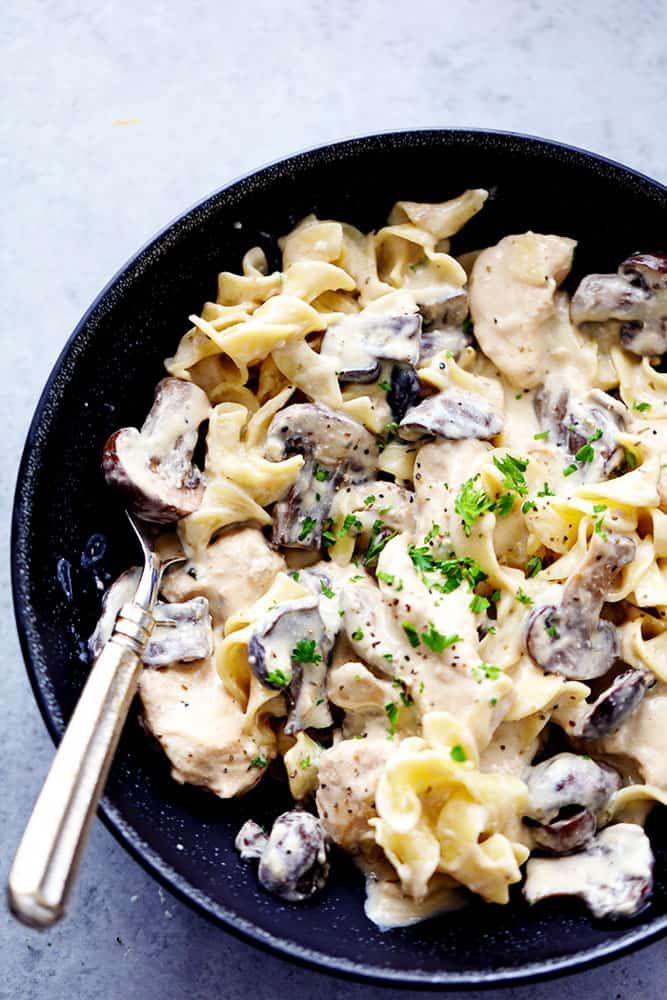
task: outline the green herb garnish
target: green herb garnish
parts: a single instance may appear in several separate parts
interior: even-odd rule
[[[461,763],[467,761],[467,756],[463,748],[459,743],[451,748],[450,753],[451,758],[456,762]]]
[[[301,639],[296,644],[291,653],[291,658],[293,662],[300,663],[317,663],[321,662],[322,658],[321,654],[317,650],[317,644],[315,639]]]
[[[302,523],[302,528],[298,538],[299,542],[305,540],[312,532],[316,525],[316,520],[310,516],[306,516]]]
[[[430,623],[428,629],[421,633],[422,642],[433,651],[437,653],[441,653],[447,648],[462,640],[458,634],[448,635],[443,635]]]
[[[535,555],[527,560],[526,570],[526,574],[529,578],[535,576],[542,568],[542,560],[539,556]]]
[[[268,685],[281,688],[286,687],[292,680],[291,674],[286,674],[281,668],[277,668],[266,674],[265,681]]]
[[[415,648],[419,646],[420,642],[418,633],[414,625],[408,622],[404,622],[402,627],[412,647]]]
[[[509,454],[500,459],[496,456],[493,456],[493,462],[496,467],[503,475],[503,487],[507,490],[513,490],[521,496],[525,496],[528,491],[524,473],[529,463],[528,459],[512,456]]]

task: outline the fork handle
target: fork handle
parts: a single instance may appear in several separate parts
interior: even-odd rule
[[[139,678],[142,656],[153,626],[153,615],[135,603],[122,606],[112,634],[94,663],[35,805],[14,860],[8,883],[9,905],[15,916],[25,924],[40,928],[50,927],[63,915],[69,891],[84,851],[89,831]]]

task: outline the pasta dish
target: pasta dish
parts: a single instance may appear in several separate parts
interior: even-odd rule
[[[580,896],[596,918],[630,917],[648,903],[654,858],[643,824],[654,803],[667,804],[667,383],[660,359],[667,350],[667,255],[635,252],[612,274],[592,274],[566,286],[577,244],[569,236],[520,233],[475,252],[455,255],[449,242],[486,203],[485,190],[470,190],[442,204],[397,202],[385,227],[366,235],[350,224],[308,216],[280,240],[281,268],[271,272],[261,248],[247,250],[240,273],[219,273],[216,300],[205,304],[176,348],[142,429],[124,428],[108,439],[102,460],[107,479],[139,516],[162,526],[159,545],[186,558],[166,574],[139,685],[146,725],[168,756],[175,780],[205,787],[223,800],[244,794],[263,781],[283,781],[293,803],[267,831],[249,820],[236,838],[241,857],[258,861],[258,881],[280,898],[298,903],[325,887],[332,843],[353,856],[367,878],[366,914],[382,928],[408,925],[463,905],[473,894],[492,904],[508,904],[512,885],[531,903],[556,895]],[[135,566],[110,587],[90,647],[99,653],[122,604],[134,595],[139,572]]]

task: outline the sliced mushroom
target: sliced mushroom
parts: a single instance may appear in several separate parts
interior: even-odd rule
[[[530,858],[527,867],[527,875],[523,891],[525,897],[530,904],[550,897],[568,895],[581,897],[596,918],[628,918],[639,912],[648,901],[653,885],[653,856],[648,838],[641,827],[635,824],[616,824],[601,831],[584,850],[563,858]]]
[[[539,824],[531,828],[532,835],[536,844],[544,850],[554,854],[568,854],[584,846],[591,841],[595,834],[597,827],[596,816],[588,809],[581,809],[572,815],[548,824]]]
[[[157,603],[154,609],[155,625],[142,659],[144,666],[165,667],[177,662],[190,662],[206,658],[211,655],[213,648],[213,636],[207,598],[197,597],[185,602],[172,604]],[[132,601],[135,595],[140,575],[140,568],[133,567],[118,578],[104,596],[101,616],[89,641],[90,657],[96,658],[111,635],[119,612],[123,604]]]
[[[610,622],[599,618],[607,593],[624,566],[633,560],[636,549],[635,541],[626,536],[610,532],[604,536],[594,533],[587,552],[565,587],[560,607],[544,606],[536,608],[527,619],[525,646],[532,659],[547,672],[554,672],[574,680],[588,680],[604,675],[610,668],[619,654],[619,644],[615,626]]]
[[[641,356],[657,356],[667,351],[667,253],[638,253],[630,256],[619,266],[617,274],[590,274],[582,280],[571,301],[571,317],[574,323],[602,323],[612,320],[619,322],[621,340],[628,351]]]
[[[656,683],[656,678],[645,670],[629,669],[618,675],[608,689],[604,691],[590,707],[586,715],[579,719],[576,728],[572,729],[572,734],[586,740],[597,740],[613,733],[639,706],[645,695]]]
[[[400,437],[411,442],[427,436],[443,437],[451,440],[472,439],[488,440],[501,433],[503,428],[503,421],[496,409],[481,396],[462,389],[448,388],[442,392],[429,397],[418,405],[409,410],[399,425]]]
[[[235,839],[235,846],[244,860],[259,860],[268,843],[268,837],[264,830],[253,820],[249,819],[243,825],[239,831]]]
[[[422,288],[411,288],[425,324],[429,327],[437,325],[458,326],[463,323],[468,315],[468,296],[466,290],[453,286],[446,285]]]
[[[274,895],[291,902],[299,902],[310,898],[325,886],[329,874],[328,849],[328,840],[320,820],[310,813],[298,809],[281,814],[274,823],[266,845],[261,854],[257,876],[262,886]]]
[[[290,734],[309,728],[325,728],[333,723],[326,692],[326,677],[328,660],[336,636],[326,629],[319,611],[319,600],[315,595],[284,602],[255,629],[248,643],[248,659],[253,672],[262,683],[286,693],[291,706],[285,731]]]
[[[415,366],[419,356],[422,319],[418,313],[394,315],[363,313],[354,315],[347,315],[330,325],[323,339],[320,352],[322,356],[335,359],[338,378],[344,382],[371,383],[379,377],[381,361],[392,361],[399,364]]]
[[[420,381],[413,368],[396,365],[392,369],[390,385],[390,390],[387,394],[387,401],[390,407],[395,421],[400,422],[410,408],[419,402],[421,388]]]
[[[574,456],[590,441],[592,449],[592,461],[578,463],[580,478],[595,482],[607,479],[623,460],[623,449],[617,445],[617,432],[623,428],[624,410],[616,399],[599,390],[592,390],[585,399],[579,399],[573,395],[566,381],[561,376],[549,375],[535,397],[535,410],[542,427],[549,432],[549,442],[563,449],[570,456]]]
[[[303,454],[305,461],[296,481],[284,499],[277,502],[274,508],[273,541],[278,545],[308,549],[320,547],[324,520],[328,517],[335,491],[342,482],[357,483],[368,480],[376,467],[379,455],[377,444],[373,436],[358,422],[321,404],[295,404],[279,412],[272,420],[267,437],[267,458],[278,460],[295,453]]]
[[[597,763],[589,757],[568,753],[560,753],[530,768],[524,779],[528,788],[529,806],[525,815],[540,823],[547,824],[559,819],[561,810],[574,808],[587,809],[595,816],[602,812],[612,795],[620,786],[620,777],[613,769]]]
[[[124,428],[111,435],[105,444],[102,465],[107,482],[122,492],[129,507],[144,520],[160,523],[174,522],[192,513],[200,506],[204,490],[201,474],[192,461],[200,424],[209,417],[210,405],[206,394],[194,384],[174,378],[165,378],[158,384],[153,405],[140,431],[135,428]]]

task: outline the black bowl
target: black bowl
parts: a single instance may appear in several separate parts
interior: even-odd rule
[[[488,245],[505,234],[533,230],[574,236],[578,241],[574,279],[589,271],[610,271],[633,250],[662,248],[667,230],[667,189],[652,180],[589,153],[527,137],[475,131],[418,131],[361,138],[310,151],[261,170],[208,198],[168,227],[123,268],[84,316],[57,362],[36,410],[19,473],[13,521],[13,582],[18,627],[34,693],[52,737],[59,740],[87,673],[80,642],[92,629],[100,599],[94,578],[119,571],[137,558],[128,527],[100,475],[101,446],[112,429],[140,422],[151,400],[163,357],[172,352],[187,326],[186,316],[214,294],[217,271],[238,268],[243,251],[258,243],[276,263],[276,239],[309,211],[369,228],[381,225],[395,199],[442,200],[467,187],[485,187],[492,193],[488,203],[454,244],[457,252]],[[380,933],[364,917],[362,882],[349,863],[339,862],[336,878],[319,901],[300,907],[283,905],[258,890],[253,869],[239,861],[232,844],[236,831],[245,817],[274,814],[283,800],[281,785],[232,803],[172,783],[165,760],[148,742],[135,713],[128,722],[101,807],[101,816],[123,845],[169,889],[226,928],[292,958],[329,971],[391,983],[431,986],[488,986],[537,978],[594,963],[657,937],[667,929],[667,850],[664,815],[656,815],[653,825],[657,878],[652,904],[631,924],[597,925],[579,904],[559,901],[528,910],[517,895],[509,907],[480,906],[412,928]],[[104,533],[105,544],[87,544],[95,533]]]

